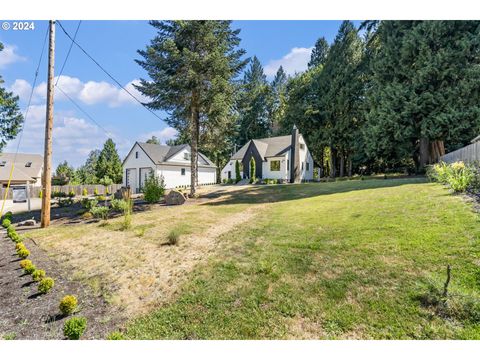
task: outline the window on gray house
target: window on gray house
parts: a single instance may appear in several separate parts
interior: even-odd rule
[[[185,168],[181,168],[181,175],[184,176],[185,174]]]
[[[280,171],[280,160],[274,160],[270,162],[270,171]]]

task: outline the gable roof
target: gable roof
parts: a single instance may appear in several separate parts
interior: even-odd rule
[[[154,144],[145,143],[141,142],[136,142],[140,147],[154,163],[158,165],[167,163],[169,159],[176,155],[181,151],[186,148],[190,151],[190,146],[187,144],[176,145],[174,146]],[[207,157],[203,154],[199,152],[199,156],[208,164],[206,165],[199,165],[202,166],[211,166],[215,167],[215,164]]]
[[[36,154],[30,154],[18,153],[15,157],[15,153],[0,153],[0,163],[6,162],[4,166],[0,166],[0,180],[8,180],[10,175],[11,166],[14,161],[14,170],[12,176],[12,181],[30,181],[38,179],[41,175],[41,171],[43,167],[43,156]],[[32,163],[28,168],[26,165],[27,163]]]
[[[270,137],[272,138],[255,139],[248,142],[239,150],[232,156],[232,159],[242,160],[247,150],[249,145],[253,142],[259,153],[262,158],[265,158],[279,156],[281,155],[290,149],[291,145],[292,135],[285,135],[287,136]]]

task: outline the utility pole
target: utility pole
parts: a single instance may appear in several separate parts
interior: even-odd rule
[[[54,71],[55,49],[55,20],[49,20],[49,52],[48,69],[47,92],[46,120],[45,131],[44,154],[44,167],[42,177],[42,186],[43,190],[42,195],[41,223],[41,227],[45,228],[50,225],[51,199],[51,167],[52,145],[53,116],[54,94]]]

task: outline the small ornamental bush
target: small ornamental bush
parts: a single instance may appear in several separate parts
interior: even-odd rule
[[[95,218],[100,218],[104,220],[105,220],[108,218],[109,208],[105,206],[96,206],[91,209],[91,211],[90,211]]]
[[[75,296],[71,295],[66,295],[68,296],[63,297],[59,305],[60,312],[64,315],[70,315],[76,310],[77,306],[77,300]]]
[[[15,247],[16,251],[19,251],[21,249],[26,249],[25,244],[24,246],[23,242],[18,242],[20,243],[17,243]]]
[[[455,192],[464,192],[468,189],[476,182],[477,172],[474,166],[468,165],[461,161],[450,164],[442,162],[432,166],[427,169],[427,175],[430,180],[444,184],[450,187]]]
[[[17,234],[19,233],[13,232],[10,237],[13,242],[17,243],[22,242],[22,238]]]
[[[33,281],[38,282],[45,278],[46,273],[45,272],[44,270],[37,269],[32,273],[32,277]]]
[[[152,173],[151,173],[144,183],[143,189],[144,196],[144,200],[149,203],[155,203],[159,201],[165,192],[165,185],[163,176],[159,177]]]
[[[98,201],[106,201],[107,199],[107,197],[103,195],[100,195],[97,197]]]
[[[7,228],[7,233],[8,237],[10,237],[11,239],[12,234],[16,233],[15,227],[13,225],[9,225]]]
[[[82,193],[83,196],[88,196],[88,192],[87,188],[83,188]]]
[[[2,226],[5,228],[8,228],[11,224],[11,220],[7,218],[4,218],[2,222]]]
[[[74,202],[72,197],[67,197],[69,198],[59,198],[58,201],[58,206],[60,207],[64,207],[71,206],[73,203]]]
[[[106,340],[125,340],[125,339],[122,333],[117,331],[110,333],[106,338]]]
[[[21,260],[19,263],[20,267],[23,269],[24,269],[29,266],[33,265],[33,263],[29,260]]]
[[[96,199],[90,199],[86,198],[88,199],[82,199],[81,203],[82,207],[89,211],[98,204],[98,200]]]
[[[10,211],[9,211],[5,213],[3,217],[5,219],[7,219],[11,221],[12,219],[13,213]]]
[[[65,322],[63,330],[64,336],[65,336],[70,340],[78,340],[83,334],[86,328],[87,322],[86,318],[82,317],[75,317],[65,321]]]
[[[24,272],[27,274],[33,274],[33,273],[36,269],[35,265],[34,265],[30,262],[31,263],[26,266],[25,265]]]
[[[74,193],[73,189],[71,189],[68,194],[68,197],[72,198],[75,197],[75,191]]]
[[[95,187],[94,190],[94,194],[95,196],[99,195],[98,189]]]
[[[83,213],[82,216],[83,219],[88,220],[92,219],[93,217],[92,213],[87,211],[88,212]]]
[[[43,196],[43,190],[40,190],[39,192],[39,196],[37,197],[42,198]]]
[[[113,199],[110,204],[113,210],[120,212],[123,212],[128,209],[128,205],[127,201],[120,199]]]
[[[39,283],[38,288],[38,292],[44,294],[48,293],[53,287],[54,285],[54,281],[53,279],[48,277],[44,277]]]
[[[25,259],[30,255],[30,251],[28,249],[24,248],[23,248],[19,250],[18,249],[17,254],[20,258]]]

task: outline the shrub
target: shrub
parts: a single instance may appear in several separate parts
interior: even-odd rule
[[[128,201],[123,201],[125,202],[124,213],[124,217],[121,228],[123,230],[127,230],[131,228],[131,224],[132,220],[131,218],[132,208],[133,205],[132,200],[129,199]]]
[[[28,265],[24,267],[24,272],[27,274],[33,274],[33,273],[36,269],[35,265],[32,265],[34,264],[30,262],[30,264],[28,264]]]
[[[43,190],[40,190],[39,193],[39,198],[42,198],[43,196]]]
[[[69,191],[68,196],[68,197],[72,198],[75,197],[75,191],[74,193],[73,189]]]
[[[86,318],[82,317],[75,317],[65,321],[63,329],[64,336],[71,340],[78,340],[83,334],[86,328],[87,322]]]
[[[99,184],[101,184],[105,186],[108,186],[113,184],[113,180],[109,177],[107,176],[105,176],[99,180]]]
[[[223,178],[225,179],[222,179],[222,183],[225,184],[227,183],[227,179]]]
[[[89,220],[93,218],[93,216],[91,212],[88,211],[82,214],[82,218],[86,220]]]
[[[26,248],[24,244],[22,243],[24,242],[18,242],[16,245],[15,249],[16,249],[17,252],[18,250]]]
[[[23,269],[24,269],[29,266],[33,265],[33,263],[29,260],[21,260],[19,263],[20,267]]]
[[[10,211],[6,212],[3,216],[3,219],[7,219],[11,221],[12,221],[12,219],[13,213]]]
[[[149,203],[157,203],[164,194],[165,190],[165,185],[163,176],[159,177],[152,172],[149,177],[145,180],[143,190],[145,202],[146,201]]]
[[[26,259],[30,254],[29,250],[25,248],[23,248],[19,250],[18,249],[17,254],[18,256],[23,259]]]
[[[108,340],[125,340],[125,339],[122,333],[116,331],[111,333],[105,338]]]
[[[89,211],[98,204],[98,200],[96,199],[92,199],[84,198],[86,199],[82,199],[81,202],[82,207]]]
[[[450,164],[447,164],[443,162],[432,166],[427,169],[427,176],[431,181],[435,181],[447,185],[455,192],[464,192],[475,183],[477,172],[473,166],[467,165],[461,161]]]
[[[105,220],[108,218],[109,208],[105,206],[95,206],[97,207],[93,207],[90,211],[93,216],[93,217],[98,218]]]
[[[107,199],[107,197],[103,195],[100,195],[97,197],[98,201],[106,201]]]
[[[238,160],[236,160],[235,165],[235,180],[238,184],[239,181],[241,181],[240,168],[240,164]]]
[[[48,293],[53,287],[54,285],[54,281],[52,278],[48,277],[44,277],[44,278],[40,280],[38,287],[38,292],[44,294]]]
[[[32,277],[33,281],[38,282],[42,280],[44,278],[46,274],[44,270],[37,269],[32,273]]]
[[[65,192],[59,191],[56,191],[52,192],[52,197],[62,198],[67,197],[67,194]]]
[[[6,230],[7,230],[7,234],[10,238],[11,236],[11,234],[16,233],[15,227],[13,225],[9,225]]]
[[[99,195],[99,193],[97,187],[95,187],[94,190],[94,194],[95,196]]]
[[[58,201],[58,206],[60,207],[64,207],[71,206],[73,203],[73,199],[71,198],[59,198]]]
[[[66,295],[60,302],[59,307],[61,314],[66,315],[70,315],[76,310],[77,306],[77,300],[75,296],[71,295]]]
[[[180,233],[176,230],[171,230],[167,237],[167,244],[170,245],[177,245],[180,237]]]
[[[12,241],[17,243],[22,242],[22,238],[17,234],[19,233],[13,232],[10,237]]]
[[[4,218],[2,222],[2,226],[5,228],[8,228],[11,224],[11,220],[7,218]]]
[[[82,193],[83,196],[88,196],[88,192],[87,188],[83,188]]]
[[[127,201],[119,199],[113,199],[110,204],[113,210],[118,211],[124,212],[128,207]]]

